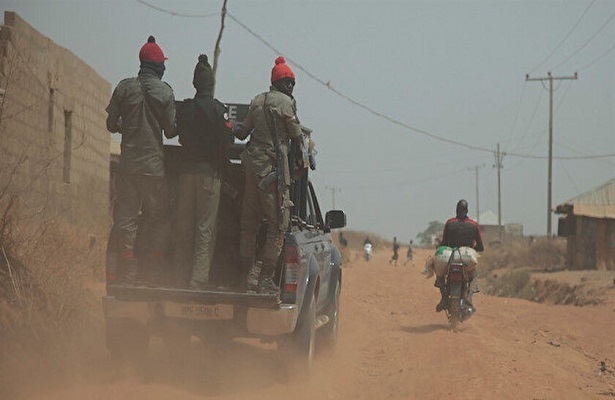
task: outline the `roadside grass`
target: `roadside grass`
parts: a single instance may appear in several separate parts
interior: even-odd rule
[[[566,240],[556,239],[549,240],[544,238],[536,240],[532,245],[525,241],[516,241],[497,247],[487,247],[480,259],[480,263],[482,271],[489,271],[501,269],[527,268],[533,271],[551,272],[565,269]]]
[[[497,248],[487,249],[480,260],[482,291],[487,294],[502,297],[519,298],[541,303],[584,306],[602,303],[602,293],[585,286],[582,282],[575,284],[568,283],[548,278],[537,278],[534,274],[546,272],[550,273],[566,270],[565,260],[566,244],[564,240],[552,239],[554,240],[540,239],[530,245],[526,242],[516,242]]]
[[[85,364],[86,349],[93,347],[95,342],[100,340],[102,325],[98,299],[85,284],[93,279],[102,279],[102,262],[104,255],[102,243],[96,244],[88,234],[77,230],[66,224],[48,221],[39,223],[35,229],[19,230],[7,220],[6,212],[0,233],[0,398],[11,398],[14,390],[25,384],[36,386],[43,376],[54,370],[59,380],[69,371],[79,370],[79,366]]]

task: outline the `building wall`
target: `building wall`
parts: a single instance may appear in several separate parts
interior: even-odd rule
[[[37,31],[13,12],[5,12],[4,25],[0,27],[0,87],[5,91],[0,100],[0,189],[8,188],[7,194],[0,201],[6,201],[9,196],[18,200],[22,214],[58,219],[88,230],[95,234],[105,234],[110,218],[109,201],[109,135],[105,128],[105,108],[111,94],[111,85],[90,67],[68,50],[58,45]]]
[[[615,220],[611,219],[601,219],[583,216],[568,216],[568,218],[574,226],[573,231],[568,238],[568,256],[570,267],[573,269],[615,270]]]

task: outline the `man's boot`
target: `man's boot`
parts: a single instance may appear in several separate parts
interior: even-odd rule
[[[271,263],[264,264],[259,277],[258,282],[258,288],[257,290],[259,294],[279,294],[279,287],[275,284],[274,279],[274,269]]]
[[[262,266],[262,262],[258,261],[252,265],[248,270],[246,278],[246,291],[253,292],[257,291],[259,282],[259,276],[261,272]]]
[[[437,304],[436,308],[436,312],[440,312],[443,310],[448,309],[448,297],[446,291],[446,285],[445,278],[443,277],[436,277],[436,279],[434,283],[434,286],[439,288],[441,295],[441,299],[439,303]]]
[[[439,303],[437,304],[436,308],[436,312],[440,312],[443,310],[448,309],[448,297],[446,293],[446,289],[444,288],[439,288],[440,290],[441,295],[441,299]]]

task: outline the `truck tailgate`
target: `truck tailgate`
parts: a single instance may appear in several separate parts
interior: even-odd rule
[[[179,303],[218,304],[224,304],[243,305],[251,307],[266,308],[277,308],[279,305],[279,297],[275,295],[214,290],[208,291],[173,288],[155,288],[143,286],[120,286],[110,285],[107,289],[107,294],[121,301],[141,301],[145,302],[168,301]]]

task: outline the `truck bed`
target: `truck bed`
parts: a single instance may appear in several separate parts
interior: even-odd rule
[[[279,296],[272,294],[265,294],[238,292],[223,290],[196,290],[176,288],[156,288],[144,286],[120,286],[110,285],[107,289],[108,295],[113,297],[117,300],[124,301],[146,302],[169,301],[180,303],[213,304],[224,304],[241,305],[262,308],[277,308],[279,305]]]

